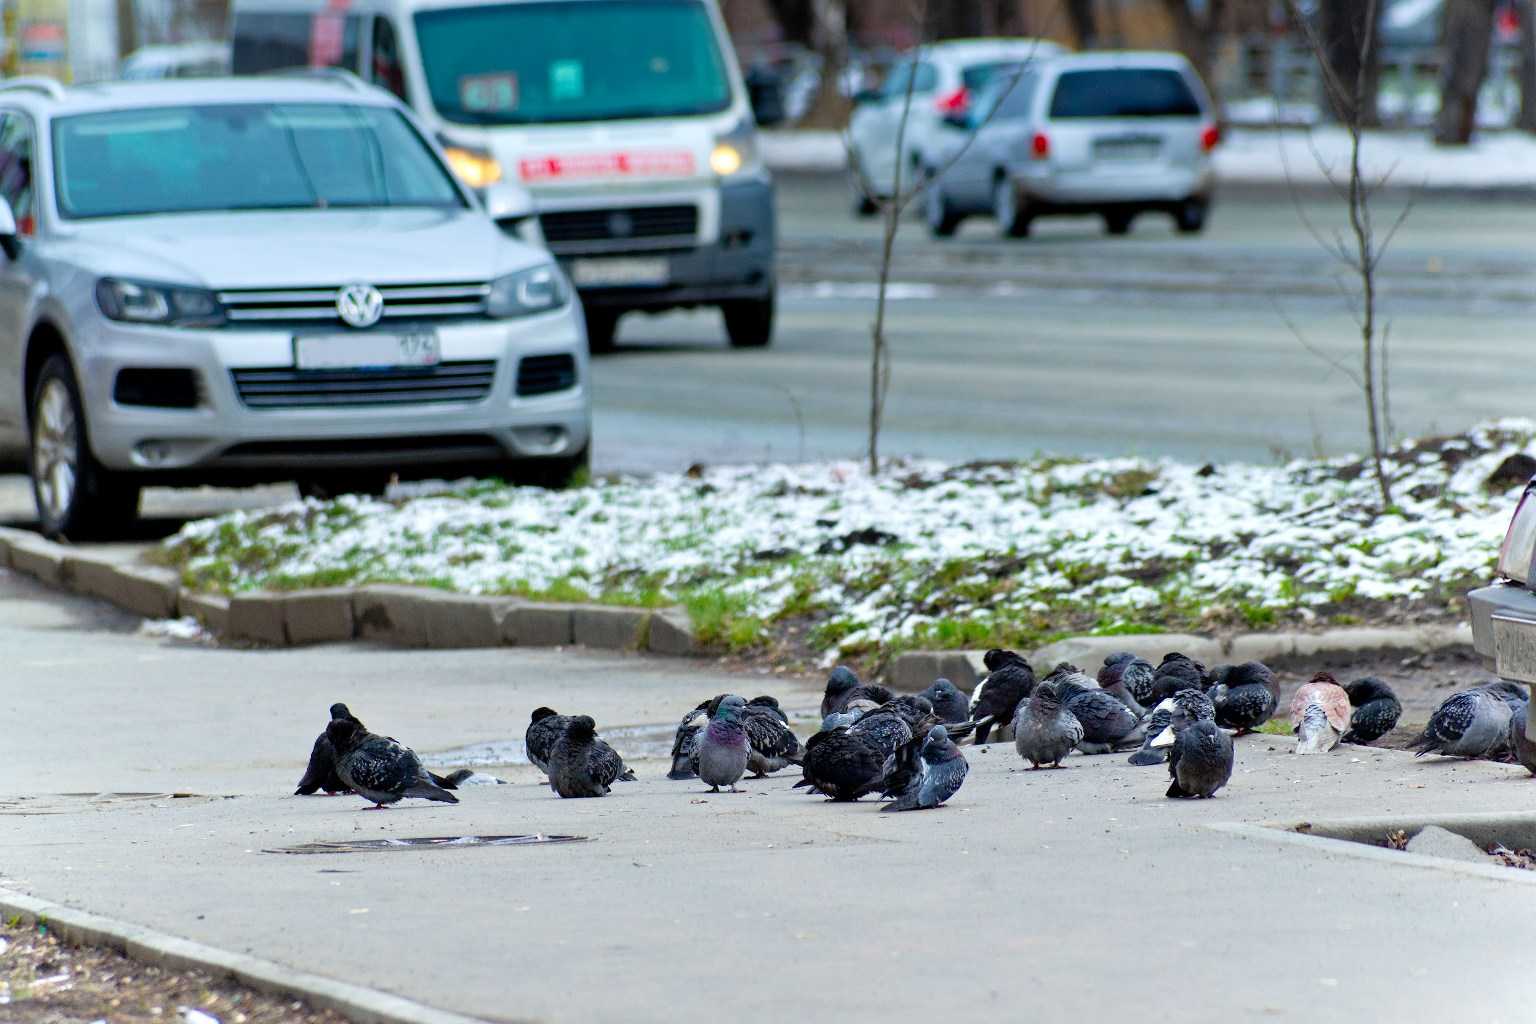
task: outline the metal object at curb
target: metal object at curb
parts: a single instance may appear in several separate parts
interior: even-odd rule
[[[423,1005],[406,998],[296,970],[246,954],[234,953],[125,922],[66,907],[10,890],[0,889],[0,913],[28,924],[44,921],[50,932],[68,944],[98,946],[114,950],[138,961],[176,969],[200,970],[216,976],[229,976],[258,991],[303,1000],[318,1009],[329,1009],[358,1024],[489,1024],[484,1020]]]
[[[471,835],[447,837],[388,838],[384,839],[305,843],[300,845],[262,850],[265,854],[305,855],[434,850],[460,850],[470,848],[562,844],[590,841],[588,836],[568,835],[523,834],[519,835]]]

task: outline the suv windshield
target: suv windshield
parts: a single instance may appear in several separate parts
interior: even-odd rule
[[[281,104],[262,103],[145,108],[60,117],[52,125],[58,211],[67,219],[208,211],[420,206],[461,207],[465,202],[442,164],[398,111],[391,108],[317,103]]]
[[[1174,117],[1198,117],[1202,114],[1199,102],[1182,74],[1175,70],[1152,68],[1121,68],[1065,72],[1060,75],[1051,104],[1050,117],[1054,119],[1089,118]]]
[[[709,13],[699,0],[586,0],[580,3],[521,3],[425,11],[415,16],[418,43],[432,102],[444,119],[466,124],[522,124],[681,116],[726,110],[731,100],[730,86]]]

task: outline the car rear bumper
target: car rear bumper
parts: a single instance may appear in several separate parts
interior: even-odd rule
[[[1467,595],[1475,648],[1478,654],[1490,660],[1496,657],[1493,634],[1493,617],[1527,623],[1531,632],[1536,635],[1536,594],[1516,583],[1501,582],[1471,591]]]
[[[1016,179],[1027,199],[1040,206],[1064,209],[1099,209],[1111,207],[1169,208],[1192,197],[1209,197],[1214,191],[1214,176],[1208,167],[1197,169],[1160,168],[1147,173],[1077,173],[1044,169],[1027,171]]]
[[[383,401],[372,382],[352,386],[368,394],[338,402],[301,393],[315,378],[294,370],[294,330],[200,330],[129,327],[103,321],[88,345],[73,352],[85,403],[91,450],[104,467],[170,480],[213,481],[227,477],[282,477],[300,469],[388,467],[420,475],[444,466],[523,458],[572,456],[587,446],[590,434],[590,398],[584,329],[576,303],[556,312],[511,321],[467,320],[432,324],[440,339],[442,367],[476,366],[478,386],[470,399]],[[191,370],[197,383],[194,407],[177,408],[120,401],[119,372],[129,368]],[[276,406],[261,406],[241,371],[287,371],[297,397],[281,399]],[[535,370],[551,366],[555,373],[539,376]],[[554,362],[524,363],[541,355]]]

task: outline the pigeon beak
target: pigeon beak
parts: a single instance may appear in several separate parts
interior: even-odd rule
[[[1150,745],[1153,748],[1161,748],[1172,746],[1175,740],[1174,732],[1171,727],[1167,727],[1153,739]]]

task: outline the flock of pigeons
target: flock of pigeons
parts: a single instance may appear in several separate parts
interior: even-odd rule
[[[1180,653],[1168,653],[1157,666],[1128,652],[1108,656],[1094,678],[1063,662],[1041,680],[1016,652],[994,649],[984,659],[988,673],[969,698],[945,678],[918,694],[897,696],[883,686],[861,683],[846,666],[831,671],[821,705],[821,729],[802,744],[775,698],[722,694],[691,709],[677,725],[668,779],[693,780],[733,792],[746,774],[760,778],[794,765],[803,773],[796,786],[842,802],[871,795],[890,800],[888,812],[935,808],[953,797],[965,780],[969,766],[956,740],[972,737],[977,744],[1010,739],[1031,768],[1058,767],[1067,755],[1127,752],[1132,766],[1168,766],[1168,797],[1210,798],[1231,780],[1235,756],[1234,739],[1261,728],[1279,709],[1281,696],[1275,673],[1258,661],[1209,669]],[[370,731],[339,702],[324,732],[316,739],[297,795],[355,792],[381,808],[407,797],[456,803],[455,790],[475,773],[432,774],[408,746]],[[1522,686],[1491,681],[1448,696],[1412,746],[1418,753],[1480,758],[1513,757],[1536,774],[1536,744],[1525,733],[1527,694]],[[1342,743],[1369,744],[1392,731],[1403,707],[1387,684],[1369,676],[1343,687],[1327,672],[1319,672],[1293,694],[1288,710],[1298,755],[1325,752]],[[587,716],[565,716],[545,706],[534,711],[524,739],[528,756],[561,798],[599,797],[636,776]]]

